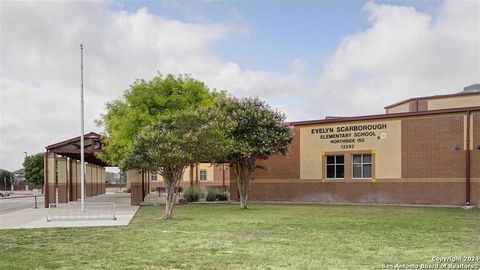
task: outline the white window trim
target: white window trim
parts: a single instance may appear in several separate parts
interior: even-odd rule
[[[333,165],[334,167],[334,173],[336,176],[336,166],[339,165],[343,165],[344,167],[344,176],[345,174],[345,155],[325,155],[325,179],[328,180],[345,180],[345,176],[341,178],[328,178],[328,176],[327,169],[328,165]],[[328,164],[327,160],[328,159],[326,158],[330,156],[335,156],[333,157],[339,156],[343,156],[344,158],[344,162],[342,163],[336,163],[336,157],[334,163],[334,164]]]
[[[372,177],[373,175],[373,158],[372,154],[352,154],[352,166],[351,167],[352,179],[359,180],[371,180],[372,178],[373,177],[367,178],[363,177],[354,177],[354,171],[353,173],[354,165],[355,164],[360,164],[361,166],[361,174],[362,176],[364,175],[363,170],[363,165],[371,165],[372,170],[371,173]],[[365,156],[366,155],[370,155],[371,157],[371,162],[369,163],[364,163],[363,160],[363,156]],[[353,157],[358,155],[361,156],[361,163],[354,163],[354,159]]]
[[[207,170],[202,169],[202,170],[199,171],[199,181],[208,181],[208,175]],[[202,172],[205,172],[205,179],[202,180]]]
[[[151,177],[150,178],[152,182],[157,182],[158,180],[158,171],[155,171],[155,179],[154,181],[153,174],[154,173],[152,170],[151,175]]]

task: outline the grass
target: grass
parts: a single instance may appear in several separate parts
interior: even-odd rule
[[[382,264],[393,263],[432,263],[431,257],[466,256],[480,256],[480,209],[466,210],[455,208],[402,207],[338,205],[256,204],[245,210],[240,210],[238,205],[225,204],[205,205],[177,205],[174,214],[174,220],[164,221],[159,219],[163,211],[161,207],[141,207],[129,227],[14,230],[0,230],[0,269],[381,269]]]

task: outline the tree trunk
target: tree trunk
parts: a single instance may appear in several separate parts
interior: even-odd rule
[[[176,202],[178,188],[183,174],[184,169],[176,169],[168,168],[164,170],[163,175],[166,192],[165,212],[162,218],[166,220],[171,219],[173,212],[173,208]]]
[[[173,209],[175,202],[174,197],[175,199],[174,193],[175,195],[175,185],[171,184],[168,188],[166,186],[167,195],[165,205],[165,212],[162,218],[167,220],[172,218]]]
[[[233,164],[234,173],[236,177],[237,187],[239,195],[240,201],[240,207],[245,210],[247,207],[248,196],[251,184],[253,180],[253,172],[254,168],[255,160],[244,160]]]

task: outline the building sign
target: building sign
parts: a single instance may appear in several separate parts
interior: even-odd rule
[[[351,149],[355,148],[355,144],[360,143],[364,143],[368,137],[375,137],[380,140],[381,139],[386,139],[387,123],[380,123],[378,124],[370,124],[348,125],[332,127],[311,128],[311,135],[318,135],[319,139],[328,141],[331,144],[340,144],[342,149]]]

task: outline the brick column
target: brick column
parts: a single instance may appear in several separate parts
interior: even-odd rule
[[[76,171],[75,169],[76,177],[76,200],[81,199],[81,182],[80,184],[81,178],[81,169],[80,162],[76,161],[75,160],[75,165]]]
[[[96,169],[96,191],[97,195],[101,195],[101,177],[100,172],[101,174],[100,167],[101,166],[97,166]]]
[[[92,196],[97,196],[98,194],[98,181],[97,172],[98,166],[96,165],[92,165]]]
[[[102,189],[102,194],[106,194],[106,172],[105,167],[102,167],[101,173]]]
[[[142,174],[140,171],[134,170],[130,170],[128,171],[127,172],[127,181],[130,185],[131,195],[131,205],[141,205],[139,204],[143,201],[142,190]]]
[[[57,158],[57,176],[58,198],[58,202],[61,203],[67,203],[68,201],[68,197],[67,176],[67,158],[65,157],[61,157]]]
[[[55,186],[56,172],[56,159],[55,154],[51,153],[47,153],[46,156],[46,160],[44,177],[46,190],[45,191],[45,207],[48,208],[50,203],[56,203],[56,190]]]
[[[88,197],[92,197],[92,165],[90,164],[86,164],[86,168],[85,183],[85,188],[86,188],[85,192],[85,196]]]
[[[70,188],[71,186],[70,197],[70,201],[76,201],[77,199],[77,184],[79,183],[79,179],[77,177],[77,161],[75,160],[70,159],[70,165],[71,173],[70,171],[71,180],[70,178],[71,183]]]

